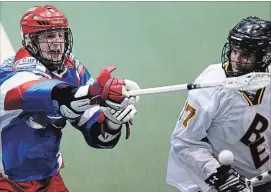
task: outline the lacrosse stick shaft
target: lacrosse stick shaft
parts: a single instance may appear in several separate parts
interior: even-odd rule
[[[188,84],[181,84],[179,85],[166,86],[151,88],[141,89],[128,91],[128,95],[131,96],[147,95],[152,94],[161,93],[177,91],[183,90],[187,90],[188,88]]]
[[[250,180],[250,181],[253,187],[254,186],[255,186],[263,184],[269,182],[271,182],[271,170],[267,171],[251,179]]]
[[[190,90],[204,88],[218,87],[218,86],[228,90],[256,90],[262,88],[266,86],[270,83],[270,74],[268,73],[253,72],[242,76],[227,78],[221,81],[206,82],[198,84],[191,83],[187,84],[182,84],[176,85],[166,86],[151,88],[141,89],[128,91],[124,94],[126,97],[144,95],[154,94],[185,90]]]
[[[249,180],[252,186],[256,186],[265,184],[269,182],[271,182],[271,170],[269,170]],[[228,165],[232,164],[233,160],[234,160],[234,156],[231,151],[225,150],[221,152],[220,151],[219,158],[219,162],[223,165]]]
[[[221,83],[217,83],[217,82],[215,83],[197,84],[190,83],[188,84],[183,84],[167,86],[163,86],[159,87],[142,89],[128,91],[127,94],[128,97],[131,96],[147,95],[152,94],[162,93],[178,91],[187,90],[191,90],[195,89],[206,88],[215,87],[221,85]]]

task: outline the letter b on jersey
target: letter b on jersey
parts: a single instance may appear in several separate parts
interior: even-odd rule
[[[267,129],[268,125],[268,120],[264,117],[257,113],[255,117],[247,131],[240,141],[250,148],[251,153],[253,161],[254,161],[255,168],[257,169],[260,167],[269,160],[269,158],[268,154],[266,155],[262,155],[265,151],[266,149],[262,146],[263,147],[258,147],[261,145],[265,142],[265,138],[260,134],[262,133]]]

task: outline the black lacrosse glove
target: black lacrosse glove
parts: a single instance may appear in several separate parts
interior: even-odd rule
[[[240,192],[245,190],[246,189],[248,190],[246,191],[251,191],[250,185],[251,185],[249,181],[243,176],[236,171],[235,169],[228,165],[223,165],[216,169],[218,170],[209,177],[204,181],[211,186],[213,186],[220,192]]]

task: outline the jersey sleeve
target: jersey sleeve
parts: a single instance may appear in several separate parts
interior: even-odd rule
[[[202,185],[204,180],[210,176],[216,169],[219,165],[218,161],[212,156],[212,149],[210,145],[207,140],[208,130],[212,122],[213,115],[215,108],[212,98],[215,94],[211,94],[211,95],[204,91],[200,90],[194,90],[189,92],[187,100],[178,120],[178,121],[171,137],[171,145],[173,150],[176,154],[178,158],[183,164],[187,170],[198,177],[194,177],[196,183],[200,186]]]
[[[10,57],[2,62],[0,65],[0,71],[11,71],[12,69],[12,64],[13,66],[15,56],[11,56],[13,57]]]
[[[81,70],[79,72],[80,81],[80,85],[92,85],[94,81],[94,80],[91,75],[90,73],[84,65],[82,65]]]
[[[77,72],[80,80],[79,79],[79,84],[82,85],[92,84],[94,81],[94,80],[84,64],[76,57],[74,56],[76,55],[71,54],[70,57],[71,60],[75,66]]]
[[[1,108],[6,111],[13,110],[22,110],[28,112],[58,113],[58,105],[57,101],[52,100],[51,95],[52,90],[56,86],[73,86],[65,82],[59,80],[44,78],[46,77],[27,71],[23,71],[19,72],[13,71],[4,72],[0,74],[5,75],[5,80],[1,84],[1,91],[0,89],[1,97]]]

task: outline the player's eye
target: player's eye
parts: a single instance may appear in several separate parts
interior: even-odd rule
[[[51,39],[55,38],[56,36],[56,34],[54,33],[49,33],[51,34],[46,34],[46,38]]]
[[[64,37],[64,33],[63,32],[59,32],[61,33],[58,33],[59,38],[63,38]]]
[[[248,58],[253,56],[253,53],[251,52],[245,51],[243,51],[240,53],[242,57],[247,57]]]

